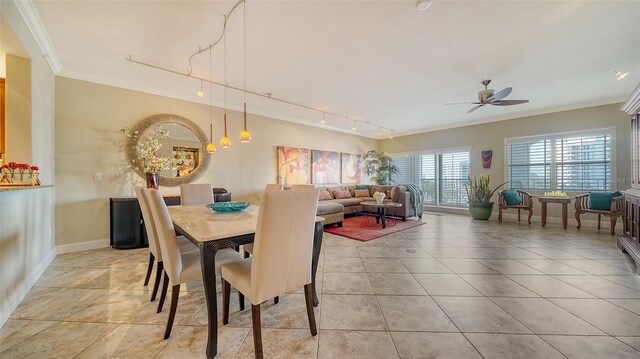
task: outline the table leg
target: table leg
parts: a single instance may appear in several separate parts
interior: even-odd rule
[[[321,222],[316,222],[315,226],[313,246],[312,263],[312,284],[313,304],[316,308],[319,304],[319,300],[317,295],[316,286],[316,276],[320,253],[322,245],[324,227]]]
[[[380,214],[381,212],[381,208],[377,208],[376,211],[376,224],[380,224],[380,220],[381,218]]]
[[[547,216],[547,204],[546,202],[542,202],[541,205],[541,224],[543,228],[546,224]]]
[[[202,242],[200,246],[201,260],[201,267],[203,276],[203,280],[208,316],[208,335],[206,352],[207,358],[211,359],[215,357],[217,353],[217,328],[218,330],[216,282],[215,267],[215,257],[217,249],[214,242]]]
[[[566,203],[562,203],[562,219],[563,229],[565,229],[567,228],[568,214],[568,204]]]
[[[382,227],[384,230],[386,227],[386,217],[385,208],[383,207],[381,208],[380,209],[381,213],[381,217]]]

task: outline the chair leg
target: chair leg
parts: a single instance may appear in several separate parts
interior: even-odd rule
[[[601,228],[601,214],[598,214],[598,225],[597,227],[599,231]]]
[[[156,270],[156,276],[152,293],[150,301],[152,302],[155,301],[159,286],[162,279],[162,275],[164,272],[163,261],[159,261]]]
[[[221,281],[222,283],[222,289],[223,293],[222,297],[223,315],[223,325],[227,325],[229,321],[229,313],[230,291],[231,287],[229,283],[223,277]]]
[[[276,296],[274,299],[274,304],[278,304],[279,302],[279,296]]]
[[[255,305],[252,304],[252,314],[253,330],[253,334],[255,357],[257,359],[262,359],[263,357],[262,339],[261,332],[260,306],[261,304]]]
[[[312,291],[311,284],[306,284],[304,287],[307,312],[310,329],[312,336],[317,336],[317,329],[314,311],[312,295]]]
[[[178,302],[180,289],[180,284],[172,286],[172,293],[170,309],[168,320],[164,336],[165,340],[169,338],[174,320]]]
[[[611,235],[615,235],[615,228],[617,220],[617,216],[614,215],[610,217],[611,223]]]
[[[529,226],[531,223],[531,219],[533,215],[533,209],[529,209],[528,222]]]
[[[522,209],[518,208],[518,222],[522,221],[521,220],[521,210]]]
[[[239,306],[239,310],[242,311],[244,311],[245,307],[244,299],[244,295],[239,291],[238,292]]]
[[[155,260],[155,259],[154,255],[150,252],[149,253],[149,260],[148,267],[144,282],[143,286],[147,286],[149,282],[153,268]]]
[[[168,288],[168,284],[169,280],[167,273],[165,272],[164,274],[163,285],[159,302],[158,304],[157,313],[161,313],[163,306],[166,296]]]
[[[581,228],[580,213],[576,211],[575,213],[575,217],[577,222],[577,229],[580,229]]]
[[[498,216],[499,222],[502,222],[502,211],[503,211],[502,207],[499,207],[499,218]]]

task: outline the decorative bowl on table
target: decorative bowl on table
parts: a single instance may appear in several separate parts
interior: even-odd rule
[[[213,211],[218,212],[226,213],[233,212],[239,212],[244,210],[250,206],[250,202],[220,202],[216,203],[213,203],[205,205],[213,210]]]

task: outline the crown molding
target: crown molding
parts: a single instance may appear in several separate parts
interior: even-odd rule
[[[639,84],[630,95],[622,107],[621,110],[625,112],[630,115],[635,115],[636,113],[640,113],[640,84]]]
[[[55,51],[52,45],[49,37],[36,10],[32,0],[13,0],[18,10],[32,34],[40,49],[55,75],[61,72],[61,66]]]

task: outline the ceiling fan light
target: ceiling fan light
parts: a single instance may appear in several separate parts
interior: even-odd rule
[[[428,9],[432,4],[432,1],[418,1],[416,4],[416,9],[419,11],[424,11]]]

